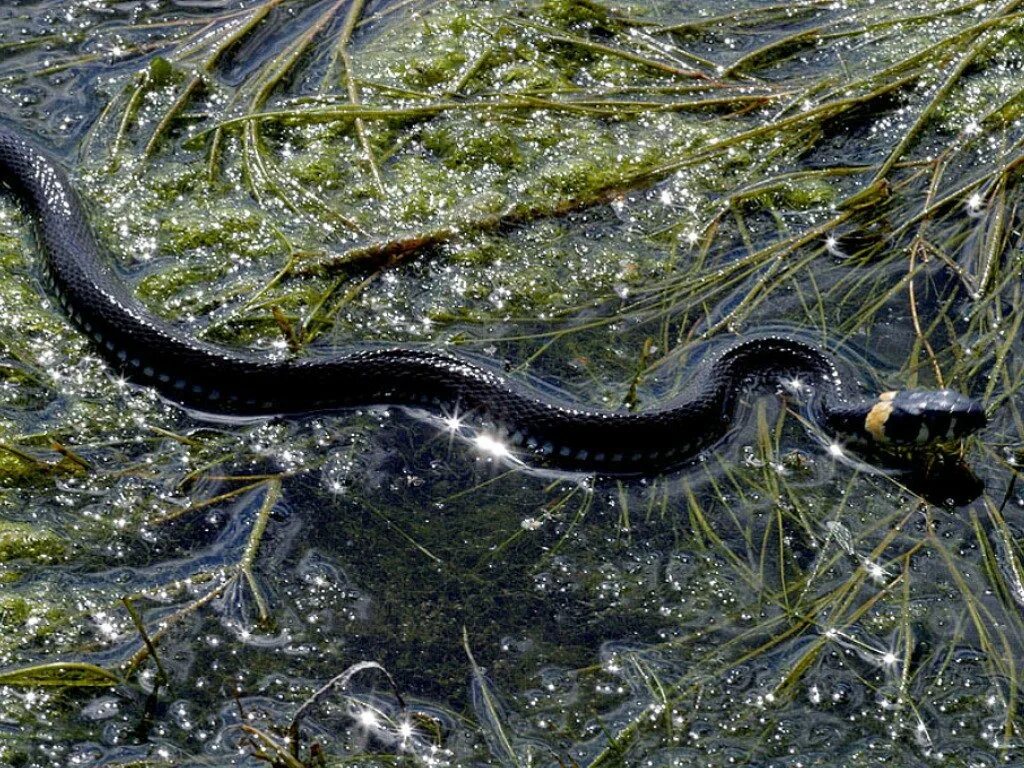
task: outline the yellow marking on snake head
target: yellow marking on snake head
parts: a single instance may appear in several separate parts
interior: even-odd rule
[[[865,419],[865,430],[876,440],[880,442],[885,441],[885,425],[893,410],[892,402],[898,393],[894,391],[888,391],[879,395],[877,402],[872,406]]]

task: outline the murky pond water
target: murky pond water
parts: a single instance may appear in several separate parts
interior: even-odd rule
[[[538,470],[468,424],[401,407],[235,422],[194,415],[114,376],[45,290],[31,220],[8,193],[0,205],[0,765],[298,765],[613,766],[999,765],[1023,762],[1020,659],[1024,657],[1024,498],[1016,480],[1022,453],[1021,117],[1024,112],[1024,4],[893,0],[667,2],[351,0],[8,0],[0,10],[0,115],[56,152],[71,169],[114,266],[151,310],[201,338],[278,357],[321,354],[365,340],[404,340],[459,348],[585,405],[646,408],[679,391],[707,351],[758,328],[784,329],[833,351],[854,389],[951,386],[984,401],[992,423],[955,458],[918,457],[882,467],[819,434],[791,387],[749,393],[729,438],[694,462],[652,478],[622,480]]]

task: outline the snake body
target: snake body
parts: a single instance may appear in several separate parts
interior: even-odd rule
[[[274,360],[195,339],[146,309],[114,271],[95,238],[82,203],[64,169],[47,152],[17,130],[0,125],[0,179],[8,184],[36,219],[49,287],[69,316],[117,371],[134,382],[155,387],[171,400],[201,412],[235,415],[292,414],[335,408],[388,404],[422,407],[468,416],[499,431],[507,444],[558,467],[616,473],[650,473],[685,461],[722,438],[730,427],[739,395],[751,379],[798,377],[814,386],[813,417],[828,432],[864,441],[918,444],[966,436],[986,422],[981,405],[950,390],[903,391],[870,398],[848,398],[832,359],[816,347],[788,334],[764,334],[738,341],[696,367],[685,391],[649,411],[635,412],[589,409],[548,396],[529,384],[463,355],[417,346],[358,346],[327,356]]]

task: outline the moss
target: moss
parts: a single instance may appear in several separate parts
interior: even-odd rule
[[[463,265],[467,267],[478,267],[490,264],[503,253],[505,249],[496,249],[485,244],[449,249],[447,257],[452,264]]]
[[[14,453],[4,450],[0,450],[0,484],[11,485],[23,480],[38,471],[38,464],[31,462],[26,458]]]
[[[31,592],[20,594],[0,594],[0,655],[10,648],[29,641],[39,642],[52,637],[66,627],[74,610],[70,610],[64,593],[36,581]]]
[[[66,544],[52,531],[25,523],[0,521],[0,563],[18,559],[28,559],[45,563],[59,561],[65,557],[67,550]]]

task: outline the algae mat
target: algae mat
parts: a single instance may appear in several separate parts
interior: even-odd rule
[[[410,410],[378,409],[247,423],[204,422],[113,376],[42,289],[31,222],[6,194],[0,212],[0,763],[16,766],[323,765],[635,766],[992,765],[1021,763],[1020,658],[1024,659],[1022,497],[1020,168],[1024,154],[1024,3],[881,0],[675,2],[348,0],[171,1],[18,0],[0,8],[0,114],[53,146],[72,170],[112,261],[148,307],[200,337],[277,356],[316,354],[359,340],[408,340],[460,347],[594,406],[644,408],[672,394],[709,346],[761,327],[788,327],[830,349],[863,389],[948,385],[983,399],[992,424],[945,463],[884,472],[817,434],[803,419],[799,386],[749,395],[730,439],[698,461],[665,476],[630,482],[530,471],[508,461],[495,441]]]

